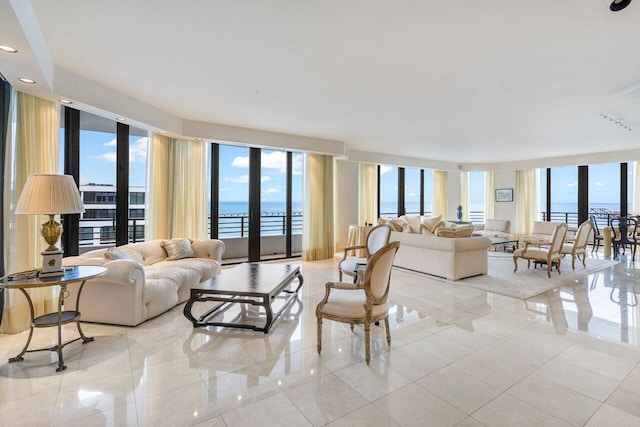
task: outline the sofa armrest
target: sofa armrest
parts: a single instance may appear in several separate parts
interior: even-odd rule
[[[225,245],[223,241],[215,239],[199,240],[194,239],[192,242],[192,247],[196,254],[200,258],[208,258],[216,260],[221,262],[223,254],[225,250]]]
[[[105,274],[93,280],[105,283],[110,283],[118,285],[127,286],[135,285],[136,283],[143,284],[145,279],[145,275],[144,270],[141,264],[135,261],[126,259],[111,260],[107,260],[103,258],[92,257],[88,258],[80,256],[75,257],[68,257],[63,259],[63,265],[67,266],[76,265],[100,265],[107,268]]]

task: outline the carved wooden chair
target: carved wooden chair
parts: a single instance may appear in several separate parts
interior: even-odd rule
[[[517,260],[521,258],[528,260],[528,269],[530,266],[531,260],[547,264],[547,272],[549,279],[551,276],[551,270],[553,265],[555,264],[559,275],[560,273],[560,263],[562,256],[561,251],[568,227],[566,223],[560,224],[554,229],[549,246],[545,248],[539,246],[533,247],[525,242],[525,247],[517,250],[513,253],[514,269],[514,274],[517,270],[518,266]]]
[[[566,243],[562,245],[561,252],[564,255],[570,254],[572,258],[572,269],[575,270],[575,261],[577,257],[580,261],[580,256],[582,256],[583,267],[586,267],[586,250],[588,243],[589,237],[593,227],[591,221],[586,220],[580,225],[576,233],[575,239],[573,243]]]
[[[350,324],[353,331],[354,324],[363,324],[365,333],[365,347],[366,363],[370,364],[370,324],[384,319],[388,346],[391,341],[388,314],[388,298],[393,260],[400,244],[399,242],[391,242],[384,246],[371,256],[361,279],[356,284],[350,283],[332,282],[326,283],[326,294],[316,308],[317,326],[317,352],[321,354],[322,342],[322,322],[324,318],[335,321]]]
[[[338,266],[339,272],[339,281],[343,280],[343,274],[352,277],[356,276],[356,269],[359,263],[361,265],[367,264],[369,258],[378,250],[387,244],[389,241],[391,231],[391,227],[388,225],[378,225],[370,230],[369,234],[367,236],[366,246],[360,245],[356,246],[352,246],[345,248],[344,255]],[[366,249],[369,254],[365,257],[348,257],[348,252],[357,249]]]

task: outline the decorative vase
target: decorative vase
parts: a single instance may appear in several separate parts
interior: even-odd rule
[[[459,205],[457,207],[457,220],[460,221],[462,220],[462,207],[463,206]]]

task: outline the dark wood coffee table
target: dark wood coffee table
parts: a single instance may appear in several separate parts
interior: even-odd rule
[[[303,283],[299,265],[268,264],[254,263],[244,263],[225,271],[217,276],[206,281],[191,289],[190,297],[185,306],[183,312],[186,318],[191,321],[194,327],[215,326],[250,329],[267,333],[273,324],[286,308],[294,302]],[[258,317],[264,320],[264,326],[245,323],[217,321],[212,318],[229,309],[232,304],[240,304],[241,315],[246,313],[246,304],[264,307],[265,314]],[[219,303],[196,319],[192,313],[192,308],[195,302],[212,302]],[[277,299],[281,299],[285,302],[274,315],[272,308],[272,302]],[[298,282],[294,290],[292,283],[296,278]]]

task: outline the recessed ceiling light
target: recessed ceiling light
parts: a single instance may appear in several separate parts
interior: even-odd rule
[[[159,130],[159,133],[162,134],[166,134],[167,132],[163,130]]]
[[[18,78],[18,80],[24,83],[31,84],[35,84],[36,82],[36,81],[31,79],[25,78]]]
[[[116,117],[116,120],[120,122],[122,122],[126,121],[126,118],[120,117]]]
[[[67,99],[59,99],[58,101],[63,104],[69,105],[73,103],[73,102]]]
[[[0,45],[0,51],[7,53],[17,53],[18,51],[18,50],[12,47],[4,45]]]

